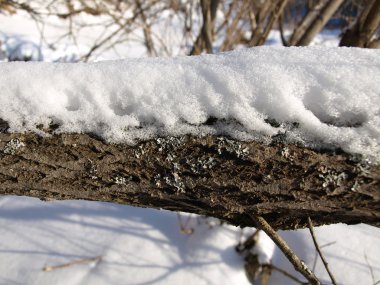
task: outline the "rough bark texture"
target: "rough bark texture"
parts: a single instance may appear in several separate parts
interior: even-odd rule
[[[331,0],[326,3],[318,15],[310,24],[306,30],[302,35],[300,38],[294,45],[299,46],[305,46],[309,45],[314,38],[323,28],[328,21],[329,20],[344,1],[345,0]]]
[[[282,13],[288,1],[289,0],[280,0],[274,8],[269,19],[267,24],[261,37],[255,45],[259,46],[260,45],[264,45],[275,22],[277,22],[277,21]]]
[[[65,134],[42,137],[35,134],[0,133],[0,195],[19,195],[37,197],[44,200],[65,199],[80,199],[102,201],[187,212],[216,217],[239,226],[256,226],[251,215],[261,215],[276,229],[291,229],[307,226],[308,216],[317,225],[341,222],[352,224],[361,222],[380,226],[380,166],[372,166],[359,161],[357,157],[340,152],[316,151],[294,145],[275,143],[268,145],[257,142],[240,142],[221,137],[210,136],[201,138],[192,136],[159,138],[132,146],[121,144],[108,144],[93,136],[85,134]]]
[[[255,24],[254,23],[255,29],[252,29],[251,39],[250,40],[248,44],[248,46],[253,47],[251,46],[256,46],[258,41],[259,41],[263,34],[265,30],[266,26],[266,20],[275,6],[275,2],[273,1],[263,1],[258,9],[256,16],[254,16]],[[253,26],[252,23],[251,26]]]
[[[290,39],[289,40],[288,45],[291,46],[296,45],[297,43],[304,34],[309,27],[318,17],[328,0],[318,0],[313,7],[309,9],[309,11],[304,17],[297,27],[295,29]]]
[[[378,40],[371,41],[372,37],[380,26],[380,0],[373,0],[371,4],[366,7],[361,13],[356,22],[353,26],[345,31],[340,42],[340,46],[347,46],[367,48],[378,48]]]
[[[203,24],[200,32],[198,36],[190,53],[190,55],[196,55],[201,54],[204,49],[209,53],[213,53],[212,46],[213,39],[214,33],[215,19],[217,10],[220,0],[201,0],[201,8],[202,12]]]

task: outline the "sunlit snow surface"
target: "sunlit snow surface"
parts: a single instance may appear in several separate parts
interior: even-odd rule
[[[36,126],[41,123],[47,125],[51,122],[60,124],[59,132],[94,132],[111,141],[133,142],[137,139],[145,139],[160,134],[178,135],[188,133],[224,133],[240,139],[264,138],[286,132],[288,139],[304,142],[308,145],[340,147],[349,152],[369,155],[380,159],[380,88],[380,51],[346,48],[306,47],[302,48],[258,47],[221,54],[192,57],[138,59],[90,63],[0,63],[0,86],[1,94],[0,117],[10,122],[11,131],[38,131]],[[214,125],[202,125],[211,117],[220,120]]]

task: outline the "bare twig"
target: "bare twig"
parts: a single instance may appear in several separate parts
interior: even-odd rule
[[[293,251],[285,241],[268,223],[263,217],[254,215],[250,215],[250,216],[257,226],[267,234],[280,249],[291,263],[293,264],[294,268],[304,276],[311,284],[316,285],[321,285],[321,283],[315,275],[307,266],[304,262],[299,259],[299,258]]]
[[[78,260],[73,261],[68,263],[54,266],[46,266],[42,268],[42,271],[48,272],[51,271],[58,269],[66,268],[71,266],[85,263],[94,262],[99,262],[102,258],[102,256],[96,256],[98,257],[89,258],[85,258]]]
[[[226,29],[224,42],[222,44],[220,50],[223,51],[228,50],[233,48],[233,46],[231,46],[237,42],[236,38],[236,34],[240,34],[238,32],[238,25],[242,18],[245,12],[246,14],[248,10],[249,12],[249,2],[245,1],[243,1],[241,5],[239,10],[237,11],[236,15],[233,19],[231,24]]]
[[[283,275],[296,282],[303,285],[308,284],[307,282],[304,282],[300,280],[286,271],[272,264],[270,265],[272,269],[277,271],[283,274]]]
[[[275,5],[267,24],[261,36],[261,37],[256,45],[263,45],[268,37],[269,34],[274,24],[282,13],[288,1],[289,0],[280,0],[278,4],[276,5]]]
[[[312,271],[314,272],[316,268],[317,259],[318,255],[318,253],[319,252],[315,251],[315,255],[313,264]],[[320,245],[320,249],[324,248],[336,243],[336,241],[332,241],[334,242],[330,242],[321,246]]]
[[[289,46],[288,42],[284,34],[283,20],[283,16],[281,13],[278,19],[278,20],[280,35],[283,46]]]
[[[321,248],[321,249],[325,247],[327,247],[336,243],[336,241],[331,241],[333,242],[330,242],[319,247]]]
[[[40,14],[39,12],[34,9],[29,5],[26,3],[10,0],[2,0],[0,3],[1,7],[10,9],[9,8],[11,7],[15,9],[23,10],[30,14],[30,15],[34,15],[36,16]],[[6,7],[7,6],[9,7]]]
[[[213,53],[212,45],[214,33],[216,13],[220,0],[200,0],[203,23],[201,29],[191,51],[189,55],[196,55],[200,54],[204,49],[209,53]]]
[[[188,226],[189,223],[192,215],[188,215],[186,220],[185,223],[183,223],[181,218],[181,214],[177,212],[178,224],[179,222],[180,228],[180,233],[189,235],[193,233],[194,231],[194,229],[189,227]]]
[[[250,235],[244,243],[239,242],[239,243],[236,247],[236,251],[239,253],[241,253],[247,250],[249,251],[252,248],[256,245],[258,239],[258,235],[260,231],[261,230],[257,230],[251,235]]]
[[[157,56],[157,52],[155,49],[153,40],[152,35],[152,30],[146,15],[145,14],[141,4],[140,0],[135,0],[136,5],[138,9],[138,12],[142,21],[143,26],[143,30],[145,41],[144,41],[149,55],[152,55]]]
[[[312,221],[311,220],[309,216],[308,219],[308,227],[313,240],[313,242],[318,253],[324,265],[326,270],[328,273],[333,284],[335,285],[337,284],[335,279],[332,273],[329,269],[328,264],[322,253],[318,244],[314,233]]]

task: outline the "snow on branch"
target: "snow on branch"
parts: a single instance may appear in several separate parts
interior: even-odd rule
[[[10,132],[24,132],[31,131],[43,134],[45,130],[54,127],[54,133],[94,133],[108,141],[133,144],[142,139],[151,139],[159,135],[215,135],[224,134],[243,141],[256,140],[267,143],[275,139],[300,143],[305,146],[339,148],[347,152],[361,154],[377,162],[380,158],[380,91],[378,84],[380,80],[380,52],[376,50],[364,50],[352,48],[324,48],[320,47],[290,48],[259,47],[221,54],[174,58],[136,59],[91,63],[0,63],[0,87],[1,93],[0,118],[7,123]]]

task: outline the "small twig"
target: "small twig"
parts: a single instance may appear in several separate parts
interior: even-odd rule
[[[315,255],[313,263],[312,271],[314,272],[316,268],[318,253],[319,252],[315,251]],[[320,245],[320,249],[324,248],[336,243],[336,241],[332,241],[334,242],[330,242],[321,246]]]
[[[181,214],[179,213],[177,213],[178,222],[180,226],[180,232],[183,234],[191,235],[194,231],[194,229],[193,228],[189,228],[188,225],[190,221],[191,217],[191,213],[190,216],[189,214],[184,224],[182,221]]]
[[[304,262],[299,259],[299,258],[292,250],[282,237],[280,237],[276,231],[272,228],[264,218],[260,216],[250,215],[253,220],[259,228],[263,230],[273,241],[277,245],[287,258],[293,265],[295,269],[303,275],[311,284],[316,285],[321,285],[321,283],[315,275],[307,266]]]
[[[86,258],[78,260],[73,261],[68,263],[54,266],[46,266],[42,268],[42,271],[48,272],[51,271],[58,269],[66,268],[71,266],[74,265],[91,262],[99,262],[102,258],[102,256],[96,256],[98,257],[90,258]]]
[[[258,228],[252,235],[250,235],[244,243],[239,242],[239,243],[235,248],[238,253],[242,253],[242,252],[251,250],[256,244],[257,243],[258,235],[260,231]]]
[[[311,220],[309,216],[308,219],[308,227],[314,243],[316,249],[323,263],[325,268],[329,275],[331,280],[334,285],[337,285],[337,283],[332,273],[329,269],[328,264],[322,253],[320,248],[318,244],[314,233],[312,221]]]
[[[336,243],[336,241],[331,241],[333,242],[330,242],[319,247],[321,248],[321,249],[325,247],[327,247]]]
[[[281,273],[287,277],[298,283],[304,285],[309,283],[305,282],[304,282],[300,280],[286,271],[272,264],[270,265],[272,269],[277,271]]]

